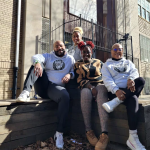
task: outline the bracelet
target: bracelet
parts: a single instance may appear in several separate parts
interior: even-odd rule
[[[36,59],[35,64],[39,63]]]
[[[38,63],[40,62],[37,60],[35,60],[34,65]]]

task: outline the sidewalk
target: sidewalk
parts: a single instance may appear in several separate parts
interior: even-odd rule
[[[142,95],[140,96],[138,101],[140,102],[138,103],[142,103],[143,107],[144,106],[150,105],[150,95]]]

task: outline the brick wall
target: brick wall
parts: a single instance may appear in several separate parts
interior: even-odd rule
[[[0,100],[13,98],[12,97],[12,93],[13,79],[13,70],[15,59],[16,35],[17,17],[17,1],[15,0],[0,0]],[[19,89],[20,81],[20,69],[19,70],[18,87]],[[19,61],[19,67],[21,64],[21,59]],[[19,58],[21,58],[21,52],[20,51]],[[20,44],[20,49],[22,46],[22,44]]]

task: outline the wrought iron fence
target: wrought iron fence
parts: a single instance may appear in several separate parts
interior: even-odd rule
[[[38,40],[38,44],[40,48],[40,53],[50,52],[50,48],[52,51],[54,41],[61,39],[64,41],[66,48],[68,48],[73,45],[72,36],[72,32],[75,27],[80,26],[82,27],[84,32],[83,37],[82,36],[83,41],[92,40],[95,45],[94,53],[94,57],[100,59],[104,62],[109,58],[110,58],[110,54],[112,45],[117,42],[121,43],[124,49],[124,56],[128,59],[129,59],[136,64],[135,65],[139,70],[139,59],[133,57],[132,38],[133,37],[128,34],[126,34],[118,33],[109,29],[98,24],[93,23],[93,20],[89,21],[86,20],[81,17],[81,14],[79,17],[67,14],[65,14],[65,19],[63,20],[63,24],[56,26],[51,28],[51,33],[50,30],[50,24],[44,28],[46,28],[42,34],[40,40]],[[46,19],[45,23],[46,22],[48,24]],[[51,36],[51,41],[50,39]]]
[[[78,17],[72,15],[66,14],[66,15],[63,26],[64,26],[64,35],[65,35],[64,39],[66,47],[68,48],[73,45],[72,38],[72,32],[75,26],[80,26],[82,27],[84,32],[83,36],[83,40],[85,41],[90,40],[95,44],[94,55],[95,57],[100,59],[105,62],[110,56],[111,48],[113,44],[117,42],[121,43],[124,49],[124,56],[134,62],[137,68],[139,69],[139,62],[138,58],[134,58],[133,55],[132,40],[132,36],[131,36],[128,34],[124,34],[118,33],[109,29],[98,24],[93,23],[92,19],[91,22],[83,19],[82,17],[81,19],[81,15]]]

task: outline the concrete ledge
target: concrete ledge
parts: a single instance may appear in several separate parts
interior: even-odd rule
[[[127,117],[126,108],[125,106],[121,104],[111,113],[109,115],[108,128],[110,141],[115,143],[122,144],[125,146],[129,135],[129,130]],[[140,141],[146,146],[147,150],[149,150],[150,148],[150,100],[139,100],[140,106],[140,111],[138,129],[138,133]],[[83,118],[79,101],[73,101],[73,103],[71,111],[71,130],[79,134],[85,134],[85,130]],[[98,116],[97,106],[96,102],[93,102],[92,111],[92,116],[91,120],[92,124],[92,128],[98,137],[101,132],[100,125],[99,114]]]
[[[3,101],[0,102],[0,150],[11,150],[18,147],[18,146],[27,145],[34,143],[39,140],[44,140],[50,138],[48,137],[53,137],[54,133],[56,132],[57,124],[57,103],[53,102],[54,101],[46,100],[39,99],[37,100],[31,100],[30,102],[26,103],[15,103],[15,100],[11,100]],[[70,126],[69,124],[69,120],[67,128],[66,126],[66,131],[68,131]]]
[[[15,99],[5,100],[0,100],[0,106],[5,106],[14,105],[18,106],[16,105],[24,105],[35,104],[39,104],[52,101],[53,100],[47,99],[37,98],[39,99],[32,99],[28,102],[17,102],[17,104]]]
[[[38,140],[44,140],[48,138],[53,136],[56,130],[57,124],[57,104],[51,100],[37,99],[37,100],[33,99],[29,102],[25,103],[16,103],[15,100],[4,100],[0,101],[0,150],[12,150],[12,149],[22,145],[28,145],[37,141]],[[126,141],[128,137],[128,124],[126,110],[125,105],[121,105],[115,109],[115,111],[109,114],[109,131],[110,143],[108,147],[115,150],[126,149]],[[138,131],[139,137],[141,141],[147,148],[147,150],[150,150],[150,101],[146,99],[143,100],[139,99],[140,107],[140,115],[139,120]],[[72,131],[81,134],[85,134],[85,129],[79,99],[75,99],[71,101],[70,111],[67,123],[66,132]],[[97,108],[96,102],[93,102],[92,111],[92,121],[93,129],[98,137],[101,132],[100,127],[100,123]]]

